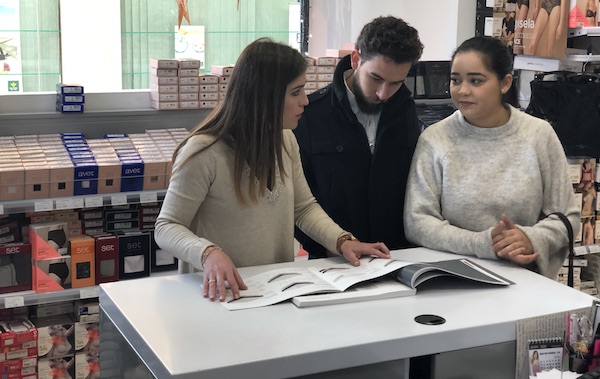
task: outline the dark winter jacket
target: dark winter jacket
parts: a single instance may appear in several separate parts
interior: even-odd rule
[[[351,232],[360,240],[366,242],[384,242],[391,250],[413,246],[405,238],[403,223],[403,208],[406,184],[413,152],[421,129],[416,113],[416,107],[408,89],[404,85],[387,102],[383,108],[377,131],[374,154],[370,150],[365,130],[352,111],[346,93],[344,81],[344,72],[351,68],[349,55],[337,65],[332,84],[309,95],[310,104],[306,107],[295,133],[300,147],[302,161],[306,177],[315,197],[327,213],[344,229]],[[297,229],[295,236],[312,258],[326,256],[326,250]]]

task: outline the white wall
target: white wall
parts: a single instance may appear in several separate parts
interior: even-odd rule
[[[62,71],[62,83],[79,84],[85,86],[85,92],[112,92],[122,90],[121,48],[113,48],[121,45],[120,0],[60,0],[60,8]],[[94,14],[96,17],[81,17],[82,14]]]
[[[453,51],[461,42],[475,35],[476,0],[326,0],[311,0],[310,25],[309,55],[314,56],[323,55],[326,48],[339,48],[341,43],[354,42],[363,26],[374,18],[383,15],[392,15],[403,19],[417,29],[425,47],[422,60],[449,60]]]

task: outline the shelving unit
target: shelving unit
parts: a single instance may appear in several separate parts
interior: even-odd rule
[[[166,189],[135,192],[126,192],[106,194],[86,195],[69,197],[65,197],[21,200],[0,202],[0,214],[12,214],[28,212],[35,212],[99,207],[132,204],[136,204],[151,203],[163,200],[166,193]]]

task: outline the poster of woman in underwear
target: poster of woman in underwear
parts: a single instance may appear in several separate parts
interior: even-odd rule
[[[566,50],[568,30],[568,20],[570,0],[516,0],[516,12],[514,43],[514,53],[535,56],[558,58],[563,58],[566,54]]]

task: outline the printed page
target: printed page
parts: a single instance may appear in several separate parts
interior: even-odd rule
[[[313,293],[338,291],[337,289],[313,274],[305,268],[301,267],[288,267],[264,272],[248,278],[244,278],[244,282],[247,286],[248,290],[240,291],[240,299],[235,300],[229,290],[226,299],[222,304],[229,310],[235,310],[260,307],[275,304],[290,299],[295,296]]]
[[[304,307],[324,305],[339,304],[362,301],[401,297],[415,295],[417,290],[411,288],[391,277],[386,276],[380,278],[357,284],[342,292],[315,294],[298,296],[292,297],[292,302],[298,307]]]
[[[355,284],[383,276],[413,263],[409,262],[391,259],[385,259],[373,257],[362,257],[360,260],[360,266],[353,266],[349,263],[333,264],[329,261],[323,261],[330,263],[324,265],[309,267],[307,269],[320,278],[329,283],[340,291],[343,291]]]

